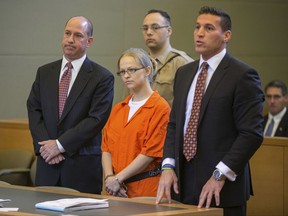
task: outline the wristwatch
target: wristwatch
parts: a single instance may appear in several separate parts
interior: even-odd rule
[[[212,175],[215,180],[218,181],[224,180],[226,177],[219,169],[215,169],[213,172],[213,175]]]

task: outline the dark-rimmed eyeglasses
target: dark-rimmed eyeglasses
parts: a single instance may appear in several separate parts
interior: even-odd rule
[[[283,97],[281,96],[283,95],[267,95],[265,96],[267,100],[271,100],[273,97],[274,100],[278,100]]]
[[[171,26],[165,25],[166,26],[161,26],[157,24],[152,24],[151,26],[145,25],[141,27],[141,30],[145,32],[147,32],[149,28],[153,31],[155,32],[156,31],[162,28],[167,28]]]
[[[123,70],[116,72],[118,76],[124,76],[126,72],[128,75],[134,74],[136,71],[146,68],[144,67],[140,67],[142,68],[129,68],[125,70]]]

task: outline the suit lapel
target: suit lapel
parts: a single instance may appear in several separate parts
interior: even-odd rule
[[[180,120],[180,125],[184,125],[185,120],[186,116],[186,108],[188,95],[193,81],[198,70],[199,62],[199,60],[197,60],[192,63],[194,64],[188,64],[192,66],[188,68],[187,68],[183,74],[179,75],[178,82],[179,89],[179,93],[175,94],[175,97],[177,97],[177,103],[179,103],[179,109],[181,114],[182,112],[182,116]],[[177,72],[176,75],[177,77]]]
[[[77,99],[82,92],[85,87],[87,83],[90,78],[89,74],[92,70],[90,64],[90,60],[87,58],[86,58],[82,65],[80,70],[72,87],[68,97],[59,123],[62,121],[72,108]]]
[[[186,71],[186,76],[183,76],[182,79],[183,79],[181,83],[181,89],[185,90],[184,94],[178,95],[178,97],[181,97],[181,101],[185,102],[184,103],[184,108],[186,111],[186,105],[189,92],[193,81],[198,70],[199,60],[195,61],[195,64],[192,65],[191,69],[190,69]]]
[[[51,83],[49,84],[53,87],[49,90],[51,91],[50,93],[51,97],[50,102],[51,100],[52,111],[53,115],[57,123],[59,116],[59,109],[58,102],[59,104],[58,98],[59,80],[61,68],[61,64],[62,60],[60,60],[53,65],[51,70],[52,72],[53,73],[49,74],[49,79]]]
[[[209,101],[217,86],[220,82],[221,81],[223,76],[227,73],[228,70],[226,69],[228,68],[230,59],[229,54],[226,54],[225,56],[220,63],[214,73],[211,79],[204,95],[203,98],[201,106],[199,120],[199,124],[200,124],[203,117]]]
[[[264,116],[264,123],[263,121],[264,128],[262,129],[264,129],[267,123],[268,119],[268,114]]]
[[[286,130],[288,118],[288,111],[287,109],[279,124],[277,129],[275,133],[275,136],[286,136],[284,132]]]

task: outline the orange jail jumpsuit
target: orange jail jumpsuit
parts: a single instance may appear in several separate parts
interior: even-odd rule
[[[170,111],[170,107],[166,100],[161,97],[157,91],[154,91],[144,105],[140,107],[128,122],[129,107],[128,103],[132,95],[130,95],[123,101],[114,106],[104,129],[102,144],[102,151],[111,153],[114,175],[118,173],[130,164],[140,153],[147,156],[155,157],[155,160],[142,172],[155,169],[161,162],[163,152],[163,148]],[[160,175],[148,178],[126,184],[128,197],[149,196],[156,196]]]

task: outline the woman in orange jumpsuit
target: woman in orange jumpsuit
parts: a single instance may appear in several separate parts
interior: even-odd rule
[[[118,61],[118,70],[117,75],[121,76],[124,83],[132,93],[121,102],[114,106],[104,129],[102,144],[102,162],[105,175],[105,182],[106,190],[110,195],[125,197],[156,196],[157,189],[160,175],[157,169],[160,165],[163,151],[163,148],[170,111],[170,107],[166,101],[159,95],[157,91],[153,91],[150,86],[150,82],[153,68],[151,60],[144,50],[135,48],[131,48],[122,54]]]

